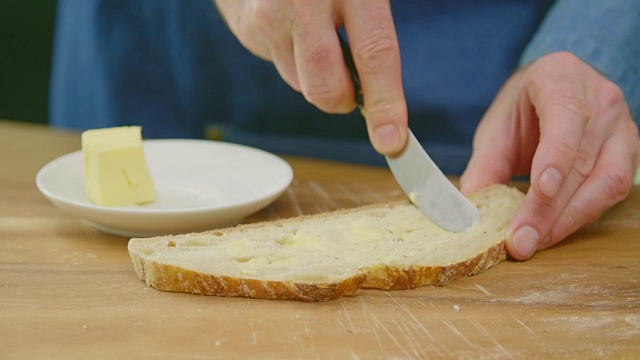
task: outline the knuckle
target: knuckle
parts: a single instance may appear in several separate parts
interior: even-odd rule
[[[278,16],[271,3],[267,1],[252,1],[237,5],[237,11],[228,15],[227,22],[230,29],[242,45],[253,54],[265,60],[272,60],[271,57],[270,43],[273,39],[277,39],[281,34],[282,22],[278,20]]]
[[[602,183],[603,188],[602,189],[604,194],[615,203],[619,202],[628,196],[633,185],[633,174],[630,170],[618,168],[613,168],[605,173]]]
[[[554,164],[562,173],[573,171],[583,179],[591,173],[593,164],[592,157],[589,152],[576,149],[562,138],[556,135],[549,142],[550,146],[549,151],[552,155],[553,159],[550,163]]]
[[[590,214],[583,213],[578,216],[579,212],[575,211],[577,209],[568,209],[562,213],[559,223],[566,232],[571,233],[579,228],[585,224],[595,220],[599,216],[595,213],[588,213]]]
[[[349,87],[344,84],[340,81],[335,81],[331,74],[334,61],[330,53],[330,48],[321,44],[317,44],[305,57],[306,65],[310,70],[313,75],[306,78],[302,85],[302,92],[306,100],[326,112],[347,112],[352,108],[347,109],[347,105],[352,103],[348,101],[350,92]]]
[[[583,127],[591,117],[591,113],[590,108],[587,103],[585,99],[581,94],[571,93],[564,93],[557,97],[557,106],[565,111],[571,118],[582,122]]]
[[[392,96],[385,96],[373,100],[367,99],[366,108],[365,107],[367,121],[373,124],[387,122],[391,119],[406,119],[406,107],[402,101],[396,101]]]
[[[574,68],[583,65],[579,58],[570,52],[566,51],[559,51],[553,54],[553,61],[550,66],[556,66],[553,64],[561,63],[561,64],[570,68]]]
[[[253,1],[249,9],[250,17],[255,23],[257,27],[263,29],[267,29],[273,26],[274,22],[276,21],[277,13],[272,5],[272,2],[268,1]]]
[[[399,48],[396,41],[389,37],[377,36],[372,36],[357,45],[354,50],[354,57],[359,67],[365,71],[375,71],[393,61],[397,57],[399,56]]]
[[[561,110],[564,114],[580,121],[587,122],[592,114],[590,103],[587,99],[588,97],[584,87],[571,85],[583,77],[582,70],[583,66],[578,58],[567,52],[558,52],[544,57],[535,62],[528,72],[526,80],[530,89],[531,93],[538,94],[546,101],[550,103],[548,109]]]
[[[551,237],[559,241],[565,238],[584,226],[595,222],[600,219],[603,213],[597,206],[590,207],[586,209],[582,208],[577,208],[574,206],[568,206],[562,214],[551,233]]]
[[[556,52],[542,57],[535,61],[529,68],[529,74],[532,79],[563,79],[572,76],[577,66],[579,66],[579,60],[572,54],[568,52]]]
[[[566,51],[558,51],[549,54],[540,58],[540,60],[537,65],[542,68],[545,68],[547,71],[558,74],[572,75],[574,71],[582,67],[583,65],[582,61],[576,56],[570,52]]]
[[[317,84],[313,84],[305,85],[302,90],[304,96],[306,100],[325,112],[345,112],[349,111],[345,108],[346,98],[347,100],[346,90],[340,89],[325,83],[319,83]]]
[[[624,95],[621,89],[614,83],[610,81],[604,81],[600,88],[599,98],[602,105],[606,108],[616,108],[622,106],[626,106]]]
[[[580,151],[577,152],[573,166],[574,171],[579,175],[581,181],[587,178],[592,172],[594,168],[595,164],[596,155],[595,151],[596,147],[586,146],[586,145],[581,147]]]
[[[312,50],[305,56],[305,60],[310,67],[316,69],[320,71],[330,71],[332,66],[329,47],[321,44],[317,44],[319,45],[314,46]]]
[[[574,87],[567,86],[566,84],[572,81],[564,76],[566,75],[551,73],[541,70],[531,75],[528,81],[532,93],[540,94],[544,94],[544,99],[547,103],[543,110],[546,112],[538,115],[543,116],[551,116],[555,118],[559,121],[577,121],[581,122],[580,126],[584,126],[588,122],[592,115],[591,107],[586,99],[586,95]]]
[[[562,138],[557,135],[555,135],[553,139],[554,153],[561,157],[565,159],[575,159],[579,156],[579,152],[571,145]]]

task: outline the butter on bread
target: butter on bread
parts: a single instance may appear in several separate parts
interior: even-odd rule
[[[130,240],[128,250],[138,277],[149,285],[160,290],[210,295],[312,301],[324,301],[354,294],[361,288],[368,288],[388,290],[414,288],[426,285],[444,285],[458,278],[475,274],[493,266],[506,258],[504,241],[506,225],[525,196],[517,189],[502,185],[493,185],[468,197],[479,208],[480,218],[473,226],[459,233],[453,233],[442,230],[425,217],[416,207],[407,202],[371,205],[319,214],[246,225],[200,233]]]
[[[82,133],[82,148],[84,160],[84,175],[86,195],[91,202],[97,205],[115,207],[149,203],[155,201],[155,189],[145,159],[142,145],[141,126],[123,126],[110,128],[88,130]]]

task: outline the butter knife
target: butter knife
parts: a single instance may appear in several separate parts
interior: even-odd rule
[[[465,197],[457,189],[442,172],[432,160],[418,141],[409,128],[406,146],[398,156],[390,157],[386,155],[386,160],[397,182],[414,205],[435,224],[448,231],[455,232],[463,231],[479,219],[478,209]],[[339,31],[338,36],[342,50],[345,63],[349,71],[354,84],[355,100],[362,112],[364,104],[361,85],[349,45]]]

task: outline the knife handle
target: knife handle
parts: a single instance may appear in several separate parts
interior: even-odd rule
[[[359,76],[357,72],[350,47],[346,40],[338,29],[337,33],[340,44],[342,51],[345,63],[349,72],[354,85],[355,103],[356,101],[362,112],[364,108],[364,103],[361,84]]]

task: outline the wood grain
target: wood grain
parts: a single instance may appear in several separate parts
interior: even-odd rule
[[[528,262],[508,261],[475,277],[458,280],[446,287],[427,287],[406,291],[362,291],[356,296],[320,304],[211,297],[161,292],[147,287],[135,276],[126,249],[127,239],[104,234],[54,208],[37,190],[32,177],[46,160],[79,147],[78,134],[0,121],[0,137],[13,141],[0,143],[3,154],[17,154],[34,141],[40,144],[26,157],[3,158],[0,184],[0,358],[143,358],[174,359],[259,358],[322,359],[523,358],[634,358],[640,354],[640,188],[635,187],[628,199],[603,217],[554,248],[539,253]],[[402,194],[386,169],[291,158],[287,158],[294,168],[296,181],[274,204],[246,220],[252,222],[400,199]]]

